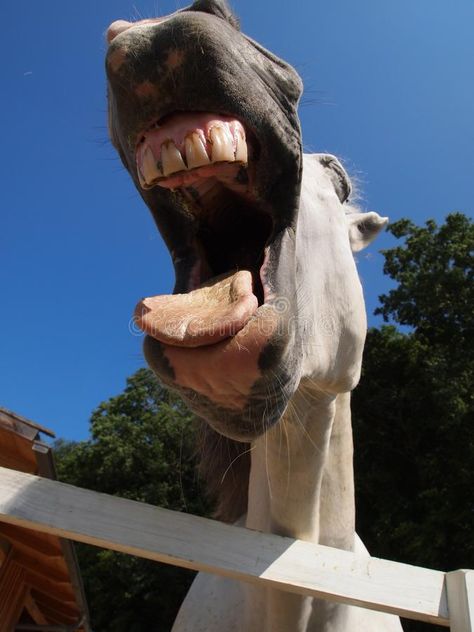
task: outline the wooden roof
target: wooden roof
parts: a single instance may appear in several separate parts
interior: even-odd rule
[[[67,540],[51,535],[0,522],[0,632],[31,631],[65,631],[90,632],[89,617],[82,583],[73,544]],[[41,434],[54,438],[54,432],[0,406],[0,466],[52,479],[56,479],[52,450],[42,440]]]

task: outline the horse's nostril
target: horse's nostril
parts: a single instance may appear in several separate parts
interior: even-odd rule
[[[108,28],[106,34],[106,38],[109,45],[115,37],[124,31],[130,28],[134,24],[124,20],[115,20]]]

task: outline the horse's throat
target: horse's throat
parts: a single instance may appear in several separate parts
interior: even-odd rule
[[[252,444],[247,527],[320,543],[322,535],[327,541],[328,530],[334,523],[332,515],[343,507],[348,517],[353,509],[352,462],[352,445],[349,439],[342,441],[342,437],[346,437],[344,418],[346,403],[340,395],[337,404],[334,398],[313,397],[310,391],[301,389],[294,397],[289,409],[279,424]],[[328,452],[334,448],[349,453],[335,456]],[[337,532],[336,541],[345,541],[347,534]],[[353,520],[347,518],[348,528],[353,531]],[[331,493],[334,507],[329,506],[328,500]],[[336,440],[332,437],[335,430],[337,435]]]
[[[350,404],[350,393],[339,394],[336,400],[336,408],[334,420],[332,427],[328,453],[326,458],[321,488],[319,508],[319,543],[324,545],[347,550],[353,550],[355,533],[355,505],[353,459],[353,443]]]
[[[346,549],[352,549],[354,537],[354,504],[350,410],[350,394],[343,394],[334,399],[326,399],[312,394],[311,390],[300,387],[280,425],[265,434],[252,445],[248,511],[246,527]],[[253,586],[246,593],[246,629],[258,629],[264,632],[297,632],[320,628],[316,621],[334,620],[339,615],[331,604],[298,595]],[[258,623],[254,618],[258,612]]]

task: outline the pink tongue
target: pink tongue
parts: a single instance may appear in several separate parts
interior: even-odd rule
[[[223,277],[217,277],[200,288],[185,294],[169,295],[146,298],[138,304],[135,313],[137,323],[143,331],[159,341],[169,345],[183,347],[196,347],[213,344],[237,334],[248,322],[258,308],[258,301],[252,290],[252,275],[248,270],[242,270]]]

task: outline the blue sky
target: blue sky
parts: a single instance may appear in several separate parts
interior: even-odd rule
[[[0,108],[2,132],[0,211],[0,283],[3,308],[0,312],[0,404],[54,429],[58,436],[70,439],[86,438],[90,413],[98,403],[123,390],[126,377],[142,366],[141,338],[129,332],[129,320],[139,297],[171,291],[173,277],[168,255],[146,209],[108,143],[105,118],[104,31],[111,21],[166,14],[189,3],[104,0],[31,2],[3,4],[0,48],[3,61]],[[328,151],[341,157],[358,182],[363,206],[394,219],[407,215],[419,224],[432,217],[441,221],[447,213],[456,209],[472,215],[474,159],[474,36],[474,3],[470,0],[331,0],[299,0],[298,4],[274,0],[233,0],[244,31],[295,66],[307,86],[300,111],[306,151]],[[385,235],[358,258],[371,324],[379,322],[370,315],[377,303],[377,296],[390,286],[382,274],[383,259],[377,251],[394,243]]]

